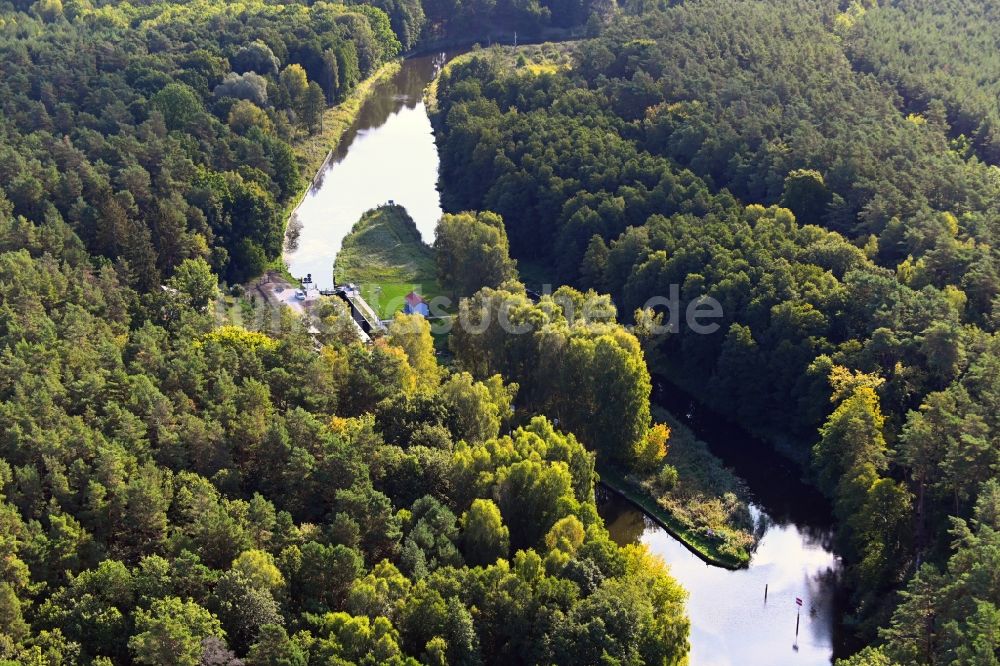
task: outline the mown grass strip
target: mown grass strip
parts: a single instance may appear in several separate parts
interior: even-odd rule
[[[394,60],[384,64],[369,77],[358,84],[348,97],[341,103],[325,110],[322,123],[322,130],[314,135],[307,135],[293,145],[300,166],[309,179],[310,186],[318,171],[324,166],[328,155],[337,148],[345,133],[355,121],[363,105],[377,85],[398,73],[401,67],[401,60]]]
[[[345,238],[335,263],[335,279],[338,284],[352,282],[359,285],[363,296],[384,320],[403,308],[404,297],[411,291],[415,291],[427,300],[442,293],[437,281],[433,249],[424,242],[412,219],[403,207],[395,205],[384,205],[365,213]]]

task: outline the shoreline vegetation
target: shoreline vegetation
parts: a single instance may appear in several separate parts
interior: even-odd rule
[[[437,98],[438,86],[441,79],[448,71],[457,64],[464,62],[481,53],[481,49],[476,48],[473,46],[469,51],[459,54],[445,62],[432,80],[424,89],[423,100],[429,117],[433,117],[437,110],[438,99]]]
[[[650,494],[644,491],[620,471],[610,467],[598,466],[597,470],[600,477],[600,485],[629,502],[650,518],[692,553],[707,564],[733,571],[749,567],[749,557],[745,560],[722,554],[716,546],[687,527],[672,514],[658,505]]]
[[[748,567],[755,542],[746,502],[742,500],[741,481],[726,468],[689,429],[664,410],[654,408],[656,421],[668,423],[672,431],[667,463],[679,471],[674,487],[666,489],[656,474],[638,475],[603,465],[599,470],[603,485],[637,506],[699,558],[711,565],[733,570]],[[398,206],[381,206],[365,213],[354,225],[336,259],[335,272],[337,282],[355,282],[383,320],[391,317],[408,291],[415,290],[427,299],[439,293],[432,249],[423,242],[406,210]],[[327,110],[322,131],[305,142],[314,146],[323,141],[329,148],[318,162],[315,149],[304,149],[301,141],[294,146],[300,163],[316,167],[309,188],[376,85],[398,72],[399,59],[384,66],[358,86],[347,101]],[[548,42],[517,47],[493,46],[492,50],[530,75],[567,67],[565,43]],[[449,60],[423,92],[429,115],[435,113],[439,79],[453,67],[486,51],[474,48]],[[290,220],[302,197],[290,211]]]
[[[753,532],[753,522],[747,504],[742,480],[723,464],[689,428],[664,409],[653,406],[654,422],[667,424],[670,428],[669,451],[664,462],[678,471],[665,481],[662,473],[638,474],[607,465],[598,465],[602,484],[640,509],[706,563],[731,570],[745,568],[749,565],[756,542]]]
[[[471,46],[469,50],[448,60],[424,91],[424,102],[431,120],[438,111],[438,88],[441,78],[453,68],[478,56],[488,53],[494,53],[503,58],[512,66],[518,67],[534,75],[545,73],[553,73],[562,69],[569,69],[571,65],[569,53],[579,40],[572,37],[563,40],[524,44],[517,46],[499,44],[483,47],[477,43]]]
[[[331,155],[339,146],[345,134],[357,118],[362,107],[376,87],[400,71],[402,59],[398,58],[385,63],[370,76],[359,83],[344,101],[324,110],[321,130],[315,134],[306,134],[292,144],[299,168],[306,181],[301,193],[289,201],[283,213],[284,226],[282,243],[287,246],[297,210],[325,167]],[[285,263],[283,249],[282,254],[269,269],[277,272],[293,283],[299,283],[289,272]]]
[[[346,99],[340,103],[324,110],[321,132],[311,135],[307,135],[293,146],[301,168],[309,178],[308,184],[303,192],[303,196],[307,193],[326,164],[331,154],[338,148],[345,133],[356,120],[362,107],[376,87],[399,72],[403,60],[398,58],[385,63],[370,76],[359,83]],[[300,196],[291,212],[302,202]]]

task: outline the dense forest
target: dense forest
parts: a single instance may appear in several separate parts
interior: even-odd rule
[[[446,3],[409,1],[343,4],[319,2],[311,5],[254,1],[235,3],[190,2],[98,3],[54,0],[32,3],[14,2],[0,17],[0,181],[16,215],[70,225],[91,252],[116,264],[130,286],[146,291],[170,275],[184,259],[202,257],[223,277],[235,283],[257,275],[280,255],[286,211],[305,183],[293,149],[298,138],[321,129],[324,108],[345,98],[361,80],[423,39],[458,35],[468,40],[481,31],[469,29],[474,20],[500,30],[521,29],[526,36],[553,25],[550,9],[534,0],[518,3]],[[562,26],[577,26],[587,18],[586,6],[564,1],[558,9]]]
[[[1000,309],[997,243],[1000,183],[988,129],[996,109],[992,40],[991,3],[895,3],[869,8],[831,3],[700,0],[620,18],[574,48],[570,67],[540,67],[507,51],[488,51],[450,67],[438,83],[435,121],[441,153],[441,183],[446,210],[494,210],[504,219],[513,256],[524,266],[539,266],[549,280],[608,293],[643,341],[650,367],[801,462],[807,474],[832,500],[852,595],[849,627],[872,646],[855,663],[996,663],[1000,588],[992,577],[997,522],[995,477],[1000,467],[1000,342],[995,335]],[[669,313],[644,309],[649,298],[668,295],[675,285],[683,305],[709,295],[724,311],[719,332],[703,336],[683,326],[657,337],[643,334]],[[948,75],[932,76],[942,62],[956,65]]]
[[[845,664],[995,664],[1000,658],[1000,255],[1000,88],[993,0],[775,1],[385,0],[354,2],[13,0],[0,4],[0,664],[238,664],[680,664],[686,659],[689,628],[682,589],[643,547],[614,544],[594,505],[598,469],[629,470],[663,490],[683,483],[668,457],[669,430],[650,416],[652,371],[792,457],[831,501],[850,594],[847,627],[868,646]],[[359,343],[346,308],[331,300],[301,318],[284,311],[258,326],[259,304],[228,288],[279,265],[287,216],[309,178],[301,144],[322,135],[325,115],[389,62],[423,47],[513,35],[571,37],[551,63],[530,61],[523,50],[481,49],[447,67],[433,89],[444,216],[433,253],[440,286],[461,300],[445,365],[425,319],[399,314],[373,345]],[[668,323],[670,313],[646,305],[674,290],[683,305],[711,297],[721,305],[720,329],[711,335]],[[527,292],[522,275],[564,285],[549,296]],[[753,539],[734,530],[729,555],[745,557]],[[528,336],[478,325],[502,319]],[[747,507],[733,496],[731,515],[744,519]]]
[[[609,538],[594,508],[594,457],[571,435],[560,433],[543,417],[512,419],[517,387],[495,375],[484,382],[438,367],[426,321],[401,314],[376,346],[338,342],[334,324],[319,354],[301,322],[286,319],[272,335],[216,324],[214,313],[201,311],[216,282],[203,259],[185,260],[164,292],[142,295],[125,286],[111,267],[94,268],[75,241],[11,215],[7,203],[0,210],[0,283],[3,300],[0,411],[0,550],[0,658],[15,664],[125,663],[158,664],[455,663],[595,663],[605,654],[622,664],[679,663],[687,650],[682,591],[641,547],[619,548]]]
[[[363,79],[423,40],[450,36],[478,17],[492,26],[536,29],[580,25],[588,13],[565,2],[557,22],[546,4],[349,4],[154,2],[139,5],[48,0],[0,8],[0,664],[303,665],[307,664],[682,663],[689,647],[684,592],[645,548],[615,545],[595,507],[595,453],[539,412],[570,402],[526,377],[524,387],[495,373],[482,379],[439,364],[427,322],[400,314],[374,345],[362,345],[344,308],[331,301],[304,319],[278,312],[266,328],[250,324],[259,303],[219,292],[220,277],[231,284],[256,275],[280,256],[287,208],[305,186],[298,143],[321,131],[325,109],[347,98]],[[616,451],[611,421],[591,426],[605,456],[663,455],[663,432],[650,426],[647,371],[637,339],[608,317],[586,337],[553,298],[543,306],[551,331],[585,340],[590,351],[567,360],[591,395],[615,371],[593,374],[603,349],[619,360],[619,402],[635,424],[627,451]],[[603,298],[566,288],[560,295],[570,302]]]
[[[299,132],[315,131],[326,104],[343,99],[360,80],[402,49],[384,13],[362,6],[349,10],[340,5],[219,4],[215,3],[86,6],[78,4],[62,8],[58,2],[47,9],[33,5],[33,14],[10,14],[0,31],[3,118],[0,166],[5,191],[16,215],[67,226],[79,235],[90,252],[114,262],[130,287],[149,291],[186,259],[205,258],[219,274],[235,282],[257,274],[280,254],[283,238],[283,207],[300,192],[303,181],[290,144]]]
[[[994,27],[1000,18],[1000,6],[995,2],[901,0],[866,9],[857,5],[840,17],[842,32],[848,41],[848,55],[858,69],[875,73],[898,89],[909,108],[919,111],[935,99],[944,103],[951,134],[992,164],[1000,163],[1000,58],[997,53]]]

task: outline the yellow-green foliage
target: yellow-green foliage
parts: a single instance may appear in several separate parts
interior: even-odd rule
[[[738,557],[745,557],[755,542],[751,533],[752,523],[745,501],[741,499],[742,492],[739,480],[712,455],[704,442],[697,439],[689,429],[664,410],[655,407],[653,416],[669,428],[669,451],[652,474],[636,476],[642,485],[663,507],[684,524],[700,532],[710,530],[716,535],[715,544],[722,552]],[[662,487],[658,472],[663,465],[670,465],[677,470],[677,480],[670,488]]]
[[[534,75],[549,74],[553,74],[563,69],[567,69],[568,67],[550,63],[532,63],[525,66],[526,70]]]
[[[260,351],[274,351],[278,346],[278,341],[261,332],[253,331],[234,325],[227,325],[216,329],[203,336],[203,341],[208,341],[235,348],[239,350],[245,350],[256,353]]]
[[[406,354],[410,367],[415,371],[419,388],[436,389],[441,377],[441,371],[436,360],[433,340],[428,322],[422,315],[416,314],[408,315],[398,311],[389,325],[390,343],[403,349]]]

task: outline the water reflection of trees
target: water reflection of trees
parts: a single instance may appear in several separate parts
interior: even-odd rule
[[[757,547],[760,543],[764,535],[774,523],[774,522],[768,514],[760,512],[755,517],[753,532],[754,540],[753,550],[755,551]]]
[[[802,543],[806,547],[818,547],[825,551],[834,552],[834,530],[829,527],[798,523],[787,518],[788,517],[776,518],[767,513],[761,511],[755,515],[755,521],[753,532],[756,544],[760,543],[766,533],[772,529],[781,529],[791,526],[796,530]]]
[[[288,223],[285,240],[285,250],[288,252],[295,252],[298,248],[298,244],[302,229],[303,223],[296,212],[293,212]]]
[[[805,609],[812,620],[809,624],[811,632],[819,642],[834,642],[834,635],[837,631],[836,622],[838,601],[841,595],[841,579],[838,569],[829,567],[805,576],[804,584],[809,602],[809,608]]]
[[[354,122],[343,134],[335,150],[331,152],[323,166],[315,176],[309,191],[314,193],[321,189],[326,172],[346,157],[353,142],[362,132],[382,126],[392,115],[399,112],[404,106],[409,109],[414,109],[422,102],[424,90],[449,57],[443,53],[435,56],[424,56],[404,61],[399,72],[387,81],[379,83],[367,98]]]
[[[817,546],[826,551],[834,551],[835,545],[834,534],[834,530],[827,527],[821,527],[805,525],[799,525],[798,529],[802,542],[809,546]]]
[[[619,545],[636,544],[640,542],[644,532],[648,529],[656,527],[652,520],[621,497],[600,485],[595,491],[598,508],[613,541]]]

